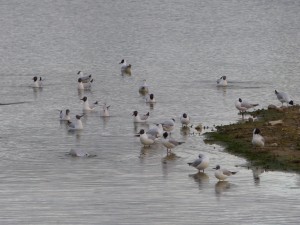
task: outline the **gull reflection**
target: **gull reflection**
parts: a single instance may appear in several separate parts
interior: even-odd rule
[[[230,183],[227,181],[218,181],[215,185],[215,192],[216,196],[220,196],[223,192],[229,190],[230,188]]]
[[[209,176],[206,173],[198,171],[200,172],[193,174],[189,174],[189,177],[193,178],[195,182],[199,184],[199,189],[203,189],[202,188],[204,184],[208,184],[209,180]]]
[[[265,169],[264,169],[260,167],[253,167],[251,168],[253,175],[254,183],[257,184],[261,183],[260,182],[260,175],[265,172]]]

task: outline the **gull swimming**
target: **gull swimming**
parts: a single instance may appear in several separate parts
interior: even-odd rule
[[[63,121],[69,121],[70,119],[70,113],[69,115],[70,111],[69,109],[66,109],[65,114],[61,109],[60,112],[60,120]]]
[[[35,76],[32,78],[34,82],[33,85],[34,88],[39,88],[43,87],[42,80],[41,76],[40,78],[39,81],[37,76]]]
[[[184,114],[180,117],[180,121],[182,125],[183,126],[187,126],[190,122],[190,118],[186,113],[182,113]]]
[[[91,89],[92,84],[93,80],[93,79],[89,81],[84,83],[82,82],[82,78],[78,78],[78,89],[81,90],[86,90]]]
[[[73,156],[74,157],[90,157],[90,154],[80,149],[71,149],[69,153],[69,155]]]
[[[253,130],[253,134],[252,143],[254,146],[263,147],[264,147],[265,141],[264,137],[261,136],[260,131],[258,128],[256,128]]]
[[[204,173],[204,169],[206,169],[209,165],[209,157],[204,155],[205,154],[199,154],[198,159],[197,159],[192,162],[188,163],[189,166],[192,166],[200,171],[203,170]]]
[[[85,96],[81,99],[79,100],[82,100],[84,102],[83,105],[83,111],[93,111],[98,105],[98,101],[94,102],[93,105],[89,105],[89,104],[88,100],[86,96]]]
[[[128,74],[126,75],[131,75],[131,64],[126,65],[128,64],[126,62],[123,58],[119,64],[122,64],[121,69],[121,75]]]
[[[82,71],[78,71],[78,73],[77,74],[81,77],[78,77],[82,79],[80,80],[84,83],[87,83],[91,81],[92,77],[92,75],[86,75],[85,77]]]
[[[287,103],[287,105],[294,105],[294,102],[293,101],[287,93],[283,92],[279,92],[276,90],[275,89],[275,93],[277,97],[277,98],[282,104],[283,107],[283,103]]]
[[[179,145],[183,144],[185,142],[181,142],[177,141],[170,137],[168,139],[168,135],[169,136],[167,132],[164,132],[163,135],[162,143],[167,149],[167,155],[169,155],[170,154],[172,149]]]
[[[139,133],[140,135],[140,142],[145,146],[143,147],[149,146],[150,148],[150,145],[154,144],[157,137],[155,136],[153,136],[149,134],[145,133],[144,129],[141,129]]]
[[[109,117],[110,115],[108,110],[110,107],[110,105],[107,106],[105,102],[102,109],[102,111],[100,113],[102,117]]]
[[[149,92],[149,90],[148,86],[146,82],[146,78],[145,80],[144,78],[143,83],[139,88],[139,92],[143,94],[145,94]]]
[[[226,169],[221,169],[219,165],[218,165],[214,168],[212,169],[216,169],[215,173],[215,177],[220,180],[224,181],[225,180],[230,176],[235,174],[238,172],[233,172]]]
[[[220,76],[222,77],[218,79],[217,82],[217,86],[221,87],[221,86],[225,87],[223,86],[227,86],[227,80],[226,76]]]
[[[72,122],[68,121],[68,130],[71,131],[77,130],[81,130],[83,129],[83,125],[81,119],[81,117],[85,116],[83,115],[76,115],[76,119],[75,122]]]
[[[133,116],[134,116],[133,121],[137,123],[141,123],[146,122],[149,117],[150,113],[148,112],[147,114],[141,115],[137,112],[139,111],[133,111],[132,117]]]
[[[174,129],[175,125],[175,120],[173,117],[172,119],[164,121],[165,122],[161,123],[164,131],[170,132]]]
[[[154,94],[152,93],[146,96],[146,101],[145,99],[146,103],[155,103],[156,101],[154,97]]]

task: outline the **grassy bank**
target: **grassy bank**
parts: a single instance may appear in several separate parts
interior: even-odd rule
[[[246,158],[253,166],[261,166],[268,170],[291,171],[300,172],[300,106],[292,106],[294,107],[259,110],[249,113],[256,118],[254,121],[250,120],[244,120],[235,124],[233,124],[222,126],[218,126],[216,132],[206,133],[206,143],[214,143],[224,145],[226,150],[230,153]],[[261,134],[266,140],[264,148],[253,147],[251,142],[254,128],[258,128],[261,130]],[[275,120],[277,124],[272,124]]]

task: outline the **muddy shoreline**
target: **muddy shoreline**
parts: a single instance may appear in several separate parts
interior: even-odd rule
[[[240,121],[234,124],[221,126],[217,126],[215,132],[210,132],[205,134],[206,138],[204,142],[208,143],[224,145],[227,152],[246,158],[251,166],[259,166],[268,170],[300,172],[300,105],[289,107],[277,107],[269,106],[268,109],[257,110],[250,113],[251,117]],[[265,147],[254,147],[251,142],[254,128],[258,128],[261,130],[261,134],[265,139]]]

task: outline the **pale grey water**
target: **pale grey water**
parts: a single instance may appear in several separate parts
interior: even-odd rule
[[[183,135],[180,131],[179,117],[184,111],[191,115],[193,124],[201,123],[209,127],[238,121],[240,117],[233,103],[239,97],[258,102],[263,109],[270,103],[279,104],[273,90],[288,91],[299,103],[300,41],[300,1],[259,0],[247,1],[157,1],[0,1],[1,103],[27,102],[23,104],[0,105],[1,120],[0,179],[0,224],[242,224],[299,224],[300,176],[294,173],[272,172],[261,173],[259,182],[254,180],[252,170],[239,166],[247,163],[244,159],[225,153],[222,146],[204,144],[204,135]],[[173,151],[179,158],[162,163],[167,151],[160,144],[144,149],[135,135],[145,125],[133,125],[131,114],[134,109],[143,112],[150,111],[149,125],[173,117],[177,122],[173,137],[186,142]],[[81,113],[82,105],[79,98],[85,95],[90,99],[111,104],[111,116],[107,121],[99,116],[99,112],[91,113],[84,117],[84,131],[77,133],[69,133],[64,125],[58,121],[58,109],[70,108],[72,116]],[[195,176],[196,170],[188,166],[187,162],[194,160],[201,151],[210,157],[210,165],[203,176]],[[92,91],[81,93],[77,91],[77,70],[93,75],[95,81]],[[147,81],[158,102],[150,109],[138,92],[138,88],[143,79]],[[224,183],[218,183],[212,168],[217,164],[239,172]],[[98,156],[91,158],[73,158],[66,155],[72,148],[80,148]],[[119,61],[123,58],[133,65],[132,77],[121,77]],[[34,75],[43,76],[45,87],[41,90],[33,90],[30,86]],[[226,75],[230,83],[226,89],[215,88],[215,81],[222,75]]]

